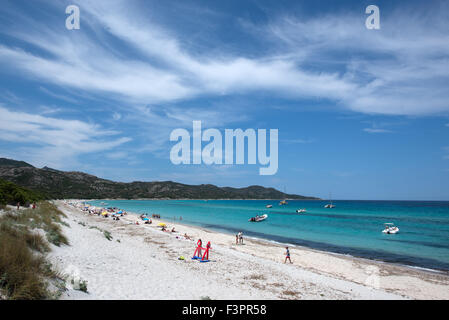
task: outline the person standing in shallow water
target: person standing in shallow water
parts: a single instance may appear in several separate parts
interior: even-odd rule
[[[286,253],[285,253],[286,255],[284,263],[286,263],[287,259],[288,259],[291,264],[292,262],[290,256],[290,252],[288,247],[286,247]]]
[[[236,245],[238,245],[239,237],[238,233],[237,235],[236,233]]]

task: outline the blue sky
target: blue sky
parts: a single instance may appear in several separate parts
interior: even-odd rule
[[[190,184],[212,183],[221,186],[241,187],[255,184],[274,187],[292,193],[325,197],[331,192],[334,199],[372,199],[449,200],[449,4],[444,1],[176,1],[46,1],[2,1],[0,12],[0,156],[27,161],[35,166],[87,172],[105,178],[120,181],[172,180]],[[177,127],[191,130],[193,120],[201,120],[205,128],[279,129],[279,169],[275,176],[259,176],[259,165],[173,165],[170,161],[170,132]],[[73,3],[80,8],[82,27],[78,30],[67,30],[65,8]],[[365,8],[373,3],[380,8],[381,30],[367,30]]]

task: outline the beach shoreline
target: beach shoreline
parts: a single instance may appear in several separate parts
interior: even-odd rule
[[[441,273],[335,253],[320,251],[295,245],[290,248],[293,265],[283,264],[285,244],[263,239],[245,237],[243,245],[235,245],[235,235],[219,232],[185,224],[180,221],[170,221],[166,219],[153,219],[153,225],[144,225],[137,214],[128,214],[119,221],[90,215],[68,204],[70,202],[81,206],[82,200],[55,201],[54,203],[71,218],[83,219],[85,223],[98,223],[104,228],[109,227],[111,234],[122,233],[128,228],[137,229],[141,242],[148,245],[145,241],[148,237],[157,239],[152,247],[154,251],[164,251],[168,247],[175,247],[176,255],[172,256],[173,261],[156,259],[159,264],[169,267],[179,264],[176,256],[184,255],[186,259],[182,263],[187,266],[189,277],[201,266],[195,261],[191,261],[190,257],[195,248],[195,243],[181,238],[186,233],[195,239],[202,238],[204,247],[207,241],[211,241],[212,246],[211,257],[218,256],[220,263],[212,260],[205,269],[213,266],[218,270],[208,286],[213,299],[229,299],[226,293],[221,292],[222,282],[229,284],[229,291],[237,290],[237,299],[404,299],[449,299],[448,289],[449,277]],[[247,270],[259,270],[260,275],[245,275],[238,282],[225,275],[229,273],[239,275],[232,262],[238,257],[238,264],[243,264]],[[158,222],[165,222],[170,228],[175,227],[177,233],[173,234],[160,231],[156,226]],[[61,255],[59,262],[63,263],[66,248],[57,248],[55,256]],[[277,271],[279,275],[263,271],[267,266]],[[160,299],[179,299],[170,294],[164,294]],[[271,287],[268,283],[279,283],[279,288]],[[285,283],[292,284],[281,290]],[[83,268],[83,264],[80,260],[78,268]],[[80,236],[72,233],[69,238]],[[241,293],[257,291],[249,295]],[[109,298],[105,295],[96,298]],[[140,299],[148,299],[143,295]],[[177,272],[184,273],[183,269]],[[143,265],[147,263],[144,258]]]
[[[321,253],[353,258],[381,264],[388,264],[399,267],[409,268],[411,271],[416,270],[449,276],[449,270],[439,266],[435,266],[435,262],[430,260],[426,261],[410,261],[410,257],[397,254],[392,254],[388,252],[382,252],[370,249],[364,250],[351,250],[353,248],[336,245],[331,245],[323,243],[311,241],[298,241],[303,243],[298,243],[297,239],[285,237],[273,236],[269,234],[259,233],[251,231],[234,228],[221,227],[217,225],[203,225],[195,223],[186,224],[175,216],[165,213],[163,218],[158,221],[184,225],[187,227],[193,227],[202,229],[206,231],[209,230],[234,236],[237,233],[243,231],[247,234],[244,237],[267,244],[275,244],[285,247],[286,245],[304,250],[309,250]],[[98,201],[114,201],[119,199],[99,199],[95,200],[76,200],[81,202]],[[136,212],[128,211],[135,215],[139,215],[143,212]],[[256,201],[261,199],[248,199]],[[156,199],[155,200],[165,201],[167,200]],[[193,199],[184,199],[188,201]],[[226,199],[232,201],[235,199]],[[370,200],[361,200],[364,201],[372,201]],[[201,201],[206,199],[196,200]]]

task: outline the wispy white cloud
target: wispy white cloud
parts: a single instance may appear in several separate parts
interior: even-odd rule
[[[447,62],[449,58],[449,26],[447,22],[447,3],[428,7],[419,12],[405,8],[382,15],[382,29],[377,31],[367,30],[362,22],[360,15],[335,13],[314,18],[282,16],[263,30],[271,35],[274,42],[281,41],[284,45],[284,50],[302,53],[297,58],[302,65],[307,65],[311,68],[337,69],[344,74],[342,78],[346,81],[358,84],[357,88],[341,99],[342,106],[352,110],[365,113],[412,115],[429,114],[449,111],[447,84],[449,80],[449,66]],[[351,56],[346,55],[351,51]]]
[[[362,121],[362,123],[366,123],[370,124],[370,127],[364,128],[363,131],[369,133],[374,133],[372,134],[379,133],[392,133],[396,132],[390,129],[393,127],[397,127],[405,125],[409,122],[405,121],[401,120],[402,121]]]
[[[40,91],[54,98],[65,101],[71,103],[76,103],[78,102],[74,99],[66,95],[56,93],[42,86],[38,89],[40,89]]]
[[[373,128],[364,128],[363,131],[370,133],[391,133],[392,131],[387,129]]]
[[[58,99],[73,103],[78,101],[49,89],[59,87],[65,90],[115,101],[128,112],[110,110],[113,120],[135,122],[144,128],[141,135],[146,137],[146,147],[138,148],[138,152],[165,152],[159,156],[167,156],[165,148],[171,129],[183,126],[188,129],[192,120],[202,120],[206,127],[219,127],[247,119],[245,111],[199,105],[179,107],[179,103],[193,98],[262,92],[293,99],[310,98],[331,101],[330,105],[370,114],[390,114],[411,115],[430,114],[449,111],[449,93],[446,85],[449,80],[449,45],[448,26],[444,10],[417,17],[415,13],[395,12],[382,18],[382,29],[378,31],[366,30],[360,16],[340,13],[311,17],[299,17],[279,16],[267,25],[251,26],[255,36],[271,41],[269,50],[249,56],[236,51],[227,51],[223,44],[214,50],[192,50],[186,45],[185,34],[158,24],[147,17],[136,7],[137,1],[76,1],[82,8],[82,32],[49,27],[44,21],[19,15],[15,30],[6,28],[3,32],[28,44],[20,48],[4,43],[0,45],[0,63],[3,72],[21,73],[30,79],[39,81],[41,92]],[[67,145],[73,145],[73,149],[100,150],[94,140],[68,139]],[[373,126],[362,129],[369,133],[392,133],[389,127]],[[82,131],[97,137],[101,130],[81,121],[87,126]],[[36,123],[17,122],[18,127],[24,126],[28,130],[36,130]],[[311,139],[291,139],[285,143],[312,143]],[[15,131],[11,139],[19,139],[24,136]],[[119,138],[103,144],[112,147],[109,143],[119,143]],[[45,137],[46,130],[38,130],[39,134]],[[248,22],[241,32],[248,32]],[[344,55],[349,51],[353,54],[349,57]],[[11,129],[4,134],[13,134]]]
[[[110,44],[84,34],[73,35],[65,30],[59,32],[43,27],[39,28],[39,33],[28,30],[11,32],[11,35],[39,47],[52,55],[43,56],[22,49],[5,46],[0,46],[0,58],[4,61],[14,61],[14,67],[38,79],[62,86],[97,92],[110,93],[129,102],[150,103],[188,99],[200,95],[242,93],[258,90],[267,90],[294,97],[323,97],[335,99],[341,99],[357,89],[357,85],[334,72],[310,72],[296,66],[295,61],[277,56],[262,57],[258,59],[223,53],[223,56],[193,55],[183,49],[176,35],[141,18],[138,11],[128,8],[130,2],[114,1],[103,2],[97,1],[82,1],[83,13],[90,25],[99,33],[107,33],[140,51],[147,58],[141,59],[124,56],[117,48],[110,50]]]
[[[342,14],[325,15],[311,18],[282,16],[267,25],[252,28],[259,31],[258,36],[270,38],[274,43],[271,53],[254,58],[223,51],[221,55],[189,51],[179,39],[184,36],[148,20],[135,5],[125,1],[96,1],[79,1],[83,9],[84,27],[91,32],[75,33],[62,29],[51,29],[29,17],[23,20],[40,32],[28,29],[14,30],[10,35],[34,45],[49,53],[44,55],[18,48],[0,45],[0,59],[8,62],[9,68],[18,69],[37,79],[61,86],[97,93],[108,93],[114,98],[134,104],[180,101],[204,95],[221,95],[259,91],[267,91],[294,99],[309,97],[333,100],[341,106],[358,112],[408,115],[437,113],[449,110],[447,84],[449,80],[449,36],[445,13],[436,6],[430,14],[417,16],[414,12],[397,11],[382,17],[382,29],[378,31],[367,30],[358,15]],[[109,40],[110,36],[138,51],[141,55],[126,55]],[[340,58],[349,50],[354,53],[351,57]]]
[[[129,157],[129,156],[128,152],[122,151],[119,151],[115,152],[107,153],[106,156],[109,159],[117,160],[121,159],[125,159]]]
[[[20,159],[27,158],[43,164],[51,164],[56,167],[65,167],[65,162],[69,159],[75,159],[79,155],[106,151],[112,149],[132,140],[127,137],[122,137],[110,138],[119,134],[120,132],[109,130],[105,130],[98,125],[75,120],[60,119],[36,114],[16,111],[12,111],[0,105],[0,140],[15,143],[20,143],[26,145],[20,148],[27,151]]]
[[[62,111],[62,108],[58,107],[42,105],[40,106],[39,107],[39,113],[42,115],[54,114]]]
[[[1,93],[0,97],[3,101],[2,102],[16,105],[21,104],[24,102],[23,98],[19,97],[15,94],[12,92],[8,90],[6,90]]]
[[[117,121],[121,119],[122,117],[122,115],[120,113],[116,112],[114,112],[112,116],[113,120]]]

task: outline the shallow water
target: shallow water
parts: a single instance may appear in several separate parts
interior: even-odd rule
[[[344,254],[431,269],[449,271],[449,202],[423,201],[333,201],[337,208],[330,209],[324,208],[325,201],[288,201],[288,205],[280,206],[278,201],[260,200],[105,200],[107,207],[115,207],[136,213],[158,213],[164,220],[176,219],[176,222],[232,233],[243,231],[244,235],[293,244]],[[383,223],[394,222],[400,229],[400,233],[393,235],[382,234]],[[247,220],[254,215],[268,213],[268,219],[258,223],[251,223]],[[300,208],[306,208],[308,212],[299,214],[294,211]],[[90,201],[92,205],[100,206],[101,201]],[[268,204],[273,204],[272,208],[264,208]],[[182,215],[182,221],[178,220]]]

